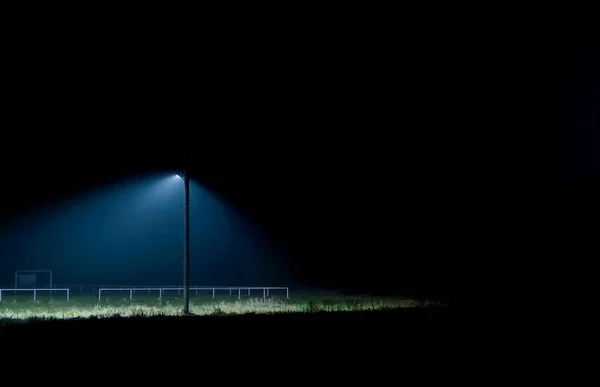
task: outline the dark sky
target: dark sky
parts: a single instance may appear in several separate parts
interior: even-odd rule
[[[497,240],[513,241],[512,230],[523,230],[521,215],[534,220],[532,228],[536,234],[547,217],[559,229],[573,202],[589,215],[594,209],[599,177],[598,57],[594,51],[594,19],[587,11],[554,9],[486,12],[450,9],[341,14],[334,12],[325,17],[307,13],[258,23],[247,21],[232,28],[203,28],[180,39],[168,39],[157,29],[124,29],[123,34],[100,29],[78,34],[80,27],[51,29],[53,33],[17,32],[7,77],[10,88],[2,134],[3,213],[7,220],[18,219],[24,209],[145,172],[159,172],[188,166],[193,178],[227,197],[262,226],[284,251],[298,282],[356,290],[449,293],[465,261],[483,257],[498,261]]]

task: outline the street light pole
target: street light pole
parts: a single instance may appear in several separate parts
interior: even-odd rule
[[[184,299],[183,314],[186,315],[190,314],[189,307],[189,280],[190,276],[189,269],[189,198],[189,178],[187,170],[186,170],[183,177],[184,183],[184,245],[183,252],[184,250],[183,269],[183,295]]]

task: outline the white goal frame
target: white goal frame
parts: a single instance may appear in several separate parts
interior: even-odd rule
[[[49,273],[50,275],[49,285],[49,289],[52,289],[52,270],[18,270],[20,271],[15,271],[15,277],[14,288],[17,289],[18,287],[18,276],[19,274],[32,273]]]

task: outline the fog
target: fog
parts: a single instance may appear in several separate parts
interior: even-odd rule
[[[63,199],[23,215],[2,228],[0,235],[0,285],[9,286],[14,282],[14,270],[52,270],[55,285],[178,285],[182,284],[183,248],[183,211],[184,183],[178,176],[164,175],[140,176]],[[217,193],[192,180],[190,186],[190,283],[195,286],[270,286],[285,285],[287,276],[280,252],[255,222]],[[36,286],[43,286],[46,280],[40,274]]]

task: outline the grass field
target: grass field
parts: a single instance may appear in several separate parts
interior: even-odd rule
[[[212,299],[212,294],[191,294],[191,311],[196,316],[182,316],[182,299],[180,294],[170,294],[159,300],[156,294],[135,293],[132,301],[127,291],[110,294],[99,302],[96,294],[72,294],[68,302],[64,294],[40,294],[35,302],[31,294],[3,292],[0,304],[0,339],[7,361],[5,369],[16,369],[27,360],[35,364],[37,374],[45,377],[55,369],[74,369],[100,365],[100,373],[117,366],[120,373],[131,373],[134,384],[148,376],[155,385],[163,374],[178,374],[170,370],[184,369],[183,376],[197,382],[200,371],[210,375],[224,375],[226,383],[239,378],[245,383],[257,373],[261,378],[268,377],[273,370],[288,369],[295,375],[295,365],[300,365],[300,374],[309,374],[312,381],[325,368],[332,367],[333,372],[324,372],[337,381],[340,375],[351,376],[353,383],[358,369],[369,370],[368,384],[381,369],[412,371],[405,365],[412,358],[424,359],[430,366],[432,358],[455,346],[452,341],[457,335],[456,324],[450,308],[425,308],[421,300],[412,300],[401,297],[372,297],[368,295],[346,295],[333,292],[313,292],[294,290],[289,300],[279,293],[263,300],[262,294],[243,295],[239,301],[237,295],[221,294]],[[140,362],[152,371],[147,372],[139,366]],[[39,365],[47,367],[48,371],[40,371]]]
[[[66,319],[74,318],[107,317],[176,316],[181,314],[183,302],[180,294],[165,295],[159,300],[156,294],[135,293],[133,301],[129,299],[129,292],[106,294],[99,303],[96,294],[73,294],[67,302],[64,292],[55,294],[39,293],[34,301],[31,294],[3,292],[0,304],[0,319],[4,324],[33,318]],[[399,297],[348,296],[331,292],[306,292],[293,295],[289,300],[284,295],[275,295],[266,299],[262,297],[245,296],[238,300],[236,295],[219,295],[214,299],[209,295],[190,295],[190,311],[196,315],[224,315],[284,313],[288,312],[353,311],[382,310],[396,308],[410,308],[417,305],[415,301]]]

